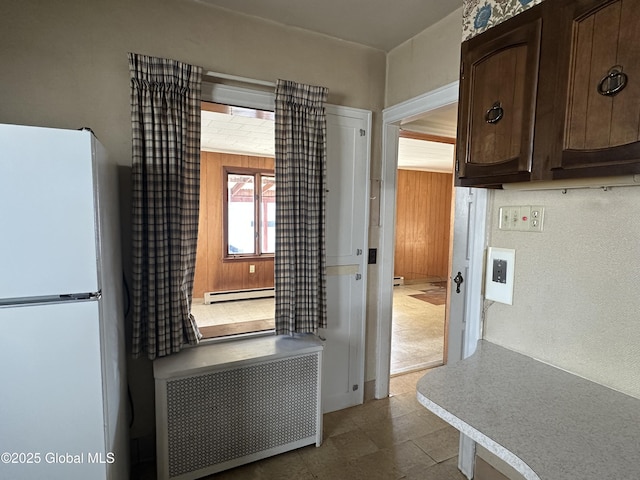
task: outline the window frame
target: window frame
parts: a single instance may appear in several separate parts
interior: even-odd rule
[[[261,207],[262,203],[262,176],[275,177],[275,170],[245,167],[239,167],[228,165],[222,167],[223,190],[224,194],[223,199],[223,262],[227,262],[253,260],[257,261],[271,259],[275,258],[275,252],[271,253],[262,253],[262,233],[260,228],[262,217]],[[233,254],[229,253],[229,241],[228,234],[229,220],[228,205],[229,201],[228,178],[229,174],[246,175],[253,175],[254,179],[254,221],[254,253],[244,254]]]
[[[210,109],[212,104],[218,104],[227,108],[221,113],[229,113],[229,110],[233,110],[233,106],[237,106],[243,109],[251,109],[273,113],[275,109],[275,92],[252,89],[213,82],[205,77],[202,83],[202,93],[203,109]],[[275,328],[268,330],[247,330],[243,332],[235,332],[224,335],[211,335],[207,333],[207,326],[202,327],[199,323],[198,327],[204,336],[199,345],[227,342],[241,341],[245,339],[258,337],[271,336],[275,334]],[[222,262],[239,262],[248,260],[257,262],[271,260],[267,257],[252,257],[232,258],[226,259],[223,255]],[[216,241],[212,237],[210,241]]]

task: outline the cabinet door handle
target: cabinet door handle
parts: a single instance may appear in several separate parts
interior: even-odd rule
[[[626,86],[628,78],[626,74],[621,70],[623,70],[622,66],[615,66],[611,68],[606,76],[602,78],[598,85],[597,90],[600,95],[607,96],[614,96],[624,89]]]
[[[504,114],[504,111],[499,100],[493,104],[493,106],[486,111],[485,116],[485,121],[490,124],[494,124],[501,120]]]

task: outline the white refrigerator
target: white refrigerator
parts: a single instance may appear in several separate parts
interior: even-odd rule
[[[120,480],[129,478],[129,463],[122,285],[118,207],[117,166],[109,161],[102,146],[90,131],[69,130],[0,124],[0,480]]]

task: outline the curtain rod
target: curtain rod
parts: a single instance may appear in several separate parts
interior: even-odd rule
[[[208,71],[203,75],[207,76],[235,81],[251,84],[253,84],[270,87],[274,87],[277,85],[273,82],[271,82],[233,75],[216,72]]]

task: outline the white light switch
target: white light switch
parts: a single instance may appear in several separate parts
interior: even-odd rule
[[[487,259],[485,285],[485,299],[507,304],[512,305],[513,301],[514,272],[515,266],[515,250],[495,247],[489,247],[487,255]]]

